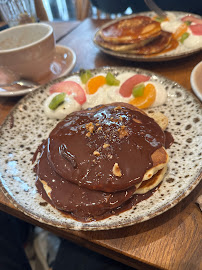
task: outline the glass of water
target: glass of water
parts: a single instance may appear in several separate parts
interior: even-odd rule
[[[34,0],[0,0],[0,11],[4,20],[10,27],[22,24],[35,22],[38,20],[37,19]]]

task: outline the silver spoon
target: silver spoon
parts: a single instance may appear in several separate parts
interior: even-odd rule
[[[27,88],[34,88],[40,85],[36,83],[28,80],[22,79],[19,80],[13,81],[12,83],[4,84],[0,84],[0,87],[6,87],[15,85],[19,85]]]
[[[160,8],[159,8],[153,0],[144,0],[144,1],[151,11],[154,11],[159,17],[163,19],[167,17],[166,13]]]

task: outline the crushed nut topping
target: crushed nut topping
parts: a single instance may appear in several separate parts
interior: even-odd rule
[[[86,129],[91,133],[93,133],[94,129],[94,126],[92,122],[91,122],[87,124],[86,125]]]
[[[123,125],[124,126],[120,126],[122,127],[118,129],[119,134],[119,138],[121,139],[125,137],[125,136],[129,136],[128,131],[127,131],[125,126]]]
[[[98,126],[101,124],[97,123],[94,125]]]
[[[123,119],[122,116],[119,116],[119,118],[122,122]]]
[[[91,133],[89,131],[86,135],[86,137],[90,137],[91,135]]]
[[[104,149],[110,146],[110,144],[106,143],[104,143],[103,146]]]
[[[102,130],[102,127],[100,127],[96,130],[98,131]]]
[[[121,106],[118,106],[114,108],[114,111],[119,110],[123,109],[122,108]]]
[[[113,157],[110,153],[108,156],[109,159],[112,159]]]
[[[111,117],[110,120],[113,120],[114,118],[115,117]]]
[[[112,170],[113,174],[118,177],[121,177],[122,175],[121,171],[119,167],[118,163],[115,163]]]
[[[143,123],[139,120],[134,118],[133,119],[134,122],[142,124]]]
[[[90,222],[94,220],[93,217],[87,217],[86,220],[88,222]]]
[[[100,156],[100,153],[96,150],[92,153],[96,156]]]

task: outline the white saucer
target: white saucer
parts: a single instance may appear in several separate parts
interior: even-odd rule
[[[56,47],[54,59],[50,67],[50,74],[45,78],[39,82],[39,86],[49,82],[50,81],[66,75],[71,72],[71,71],[74,67],[76,62],[76,55],[74,51],[68,47],[59,45],[56,45]],[[7,96],[5,97],[14,96],[19,96],[24,95],[33,91],[37,89],[37,88],[22,89],[18,89],[16,85],[11,87],[4,90],[0,88],[0,96]]]
[[[198,63],[194,68],[191,73],[190,80],[191,85],[192,89],[196,95],[200,100],[201,102],[202,100],[202,61]]]

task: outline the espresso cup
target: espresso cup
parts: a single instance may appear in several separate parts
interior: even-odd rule
[[[0,32],[0,66],[8,69],[13,72],[18,76],[22,78],[29,79],[37,82],[41,80],[45,77],[50,73],[50,67],[54,57],[55,48],[55,44],[53,32],[53,28],[49,25],[44,23],[32,23],[13,27]]]

